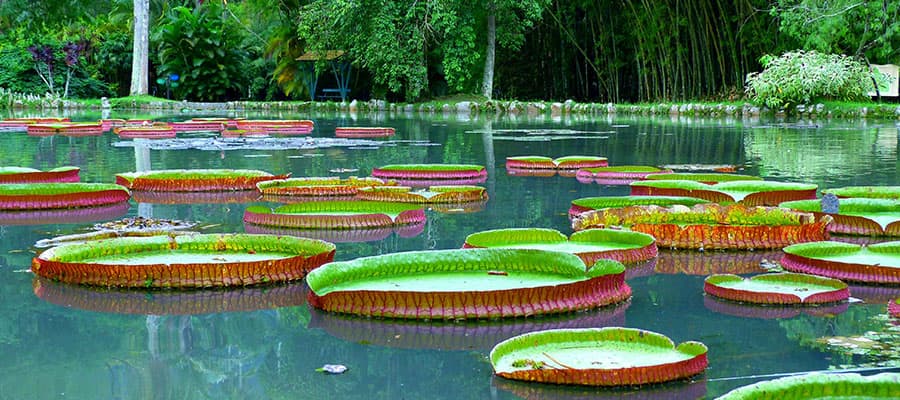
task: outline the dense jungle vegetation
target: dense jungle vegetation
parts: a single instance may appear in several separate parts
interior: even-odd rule
[[[303,72],[315,67],[319,73],[319,88],[337,87],[327,62],[302,63],[295,60],[304,53],[339,49],[353,66],[350,83],[352,98],[415,101],[457,94],[509,99],[627,102],[698,100],[734,100],[744,97],[747,75],[762,71],[762,61],[793,51],[815,51],[823,55],[842,55],[863,64],[900,63],[900,1],[737,0],[721,1],[701,0],[486,0],[230,0],[0,0],[0,88],[8,92],[77,98],[122,97],[133,93],[202,101],[310,99]],[[136,91],[131,82],[135,16],[142,15],[146,12],[149,28],[149,85]]]

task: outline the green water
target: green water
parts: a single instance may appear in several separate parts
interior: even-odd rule
[[[57,235],[77,233],[96,222],[136,215],[197,221],[204,232],[244,232],[243,203],[199,204],[133,204],[124,215],[101,214],[96,221],[81,216],[78,223],[26,225],[1,216],[0,254],[0,399],[510,399],[526,393],[544,398],[637,396],[643,398],[709,398],[764,378],[752,376],[861,366],[876,360],[829,351],[816,344],[820,336],[851,336],[882,328],[874,316],[884,313],[886,299],[900,297],[900,288],[850,289],[854,296],[864,299],[837,312],[801,313],[786,319],[764,319],[712,311],[702,293],[704,276],[657,274],[651,265],[628,270],[634,297],[627,303],[599,310],[557,317],[469,323],[416,323],[346,318],[317,312],[306,305],[306,290],[302,283],[279,288],[197,292],[106,293],[77,287],[40,285],[36,296],[29,267],[35,241]],[[504,167],[505,157],[525,155],[597,155],[609,158],[610,165],[729,164],[770,180],[815,183],[821,188],[855,185],[900,185],[897,130],[893,123],[821,123],[819,127],[770,125],[755,121],[610,118],[606,117],[466,119],[396,115],[348,116],[281,113],[238,117],[315,120],[314,139],[333,137],[335,126],[387,126],[396,128],[397,136],[372,144],[344,147],[277,147],[271,150],[193,149],[148,150],[114,146],[115,137],[30,137],[23,133],[0,132],[0,165],[47,169],[67,165],[81,166],[82,181],[112,183],[116,173],[134,171],[139,163],[152,169],[197,168],[259,169],[278,174],[292,172],[294,177],[367,175],[373,167],[389,164],[444,163],[486,165],[489,200],[478,212],[447,214],[428,209],[424,229],[391,233],[387,238],[359,243],[338,243],[336,260],[411,250],[459,248],[468,234],[487,229],[541,227],[572,233],[566,213],[573,198],[628,195],[628,187],[579,183],[575,178],[507,176]],[[639,389],[591,389],[519,384],[493,378],[487,356],[491,345],[514,335],[542,328],[624,326],[660,332],[675,341],[698,340],[709,346],[709,370],[697,380]],[[720,267],[724,273],[744,262],[761,262],[743,253],[709,253],[688,259]],[[345,364],[350,370],[341,376],[328,376],[314,371],[324,364]],[[165,115],[156,119],[181,120],[189,115]],[[77,120],[97,119],[100,115],[76,115]]]

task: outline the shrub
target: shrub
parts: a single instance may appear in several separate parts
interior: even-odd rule
[[[874,89],[875,81],[881,86],[887,84],[887,78],[879,72],[872,72],[867,66],[855,59],[844,55],[824,54],[813,51],[792,51],[777,57],[769,55],[761,57],[760,61],[765,69],[760,73],[753,73],[748,76],[745,90],[752,101],[774,109],[790,109],[799,104],[807,104],[822,100],[856,101],[869,99],[867,93]]]

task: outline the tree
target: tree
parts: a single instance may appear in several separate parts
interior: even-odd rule
[[[526,29],[532,27],[534,23],[540,20],[544,8],[548,5],[549,1],[539,0],[518,1],[514,0],[494,0],[485,2],[476,0],[475,4],[484,4],[486,33],[485,62],[481,90],[481,94],[488,98],[492,98],[496,47],[497,43],[498,28],[497,19],[500,18],[499,31],[500,45],[511,50],[516,50],[521,47]]]
[[[134,26],[131,87],[130,92],[131,95],[144,95],[148,94],[149,57],[149,0],[133,0],[134,6]]]

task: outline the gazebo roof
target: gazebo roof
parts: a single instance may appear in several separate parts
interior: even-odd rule
[[[341,50],[327,50],[323,53],[319,51],[315,51],[307,52],[295,59],[301,61],[314,61],[323,60],[330,61],[339,58],[345,54],[345,51]]]

